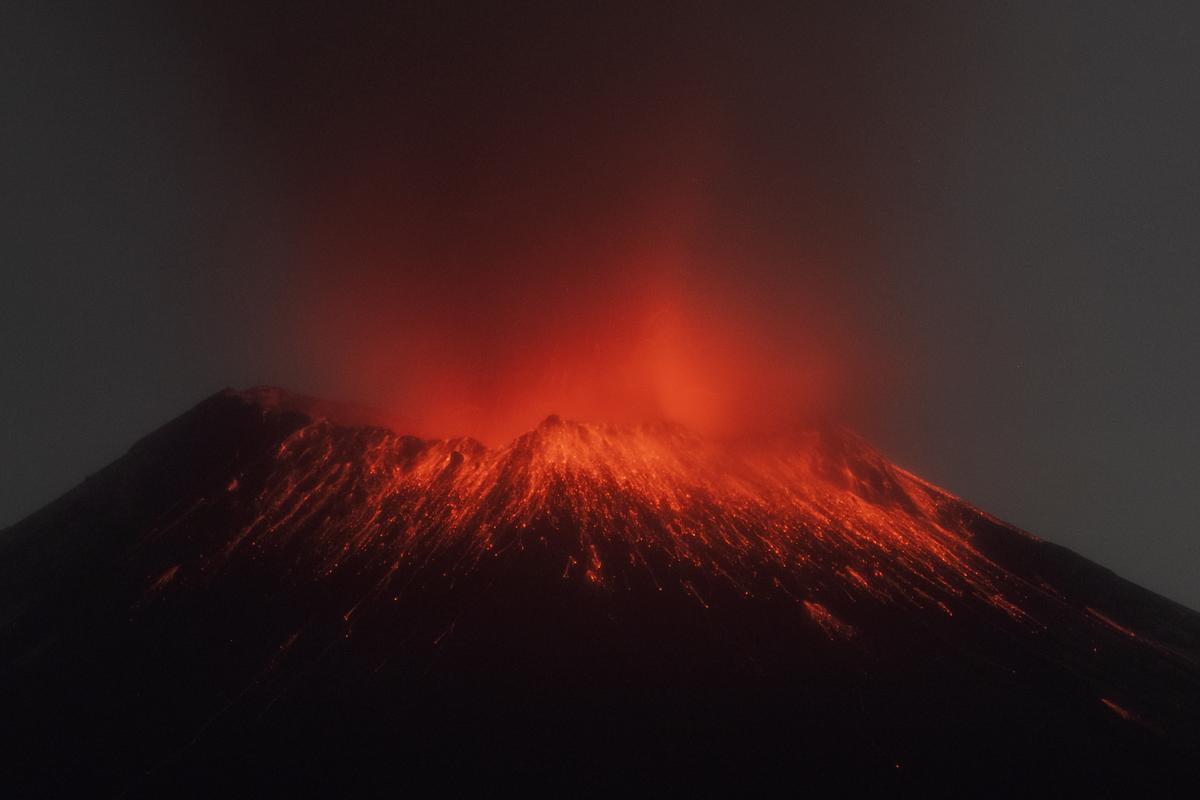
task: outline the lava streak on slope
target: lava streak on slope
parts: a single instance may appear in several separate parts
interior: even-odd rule
[[[361,602],[398,599],[396,587],[419,577],[452,580],[501,561],[511,551],[538,550],[563,581],[582,581],[610,591],[636,591],[642,587],[684,594],[705,608],[713,592],[784,599],[806,613],[823,630],[846,638],[856,606],[897,604],[953,617],[958,608],[988,609],[1004,624],[1035,631],[1045,626],[1039,617],[1062,601],[999,564],[976,547],[974,528],[987,515],[893,465],[845,428],[825,428],[764,445],[711,442],[674,423],[632,425],[590,424],[551,417],[504,447],[489,448],[472,439],[425,440],[376,427],[345,427],[318,412],[299,424],[277,445],[268,464],[252,463],[217,496],[201,498],[198,505],[242,508],[236,516],[248,520],[224,540],[220,552],[227,561],[284,553],[312,577],[348,571],[363,577]],[[175,589],[220,575],[222,563],[162,564]],[[273,389],[228,394],[224,398],[273,414]]]
[[[1072,554],[1010,527],[902,470],[843,428],[822,428],[786,439],[715,441],[672,423],[590,424],[552,417],[502,447],[402,435],[331,406],[270,389],[220,393],[136,444],[126,456],[0,538],[1,689],[19,738],[3,746],[22,757],[16,783],[57,795],[84,784],[149,794],[182,787],[214,794],[260,790],[335,793],[349,775],[378,791],[429,781],[546,778],[768,786],[804,770],[843,782],[911,780],[945,786],[948,771],[1009,776],[1027,785],[1036,772],[1141,775],[1148,763],[1179,773],[1200,747],[1200,619]]]

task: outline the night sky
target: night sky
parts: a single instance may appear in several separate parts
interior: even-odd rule
[[[266,384],[383,407],[423,435],[470,433],[496,444],[550,413],[614,419],[670,416],[717,435],[779,427],[834,413],[902,465],[1016,525],[1071,548],[1148,587],[1200,609],[1199,452],[1200,448],[1200,147],[1200,14],[1193,3],[1045,3],[880,5],[687,3],[514,6],[510,4],[258,4],[239,10],[187,3],[103,4],[25,3],[0,10],[2,334],[0,526],[19,520],[119,455],[136,439],[221,387]]]

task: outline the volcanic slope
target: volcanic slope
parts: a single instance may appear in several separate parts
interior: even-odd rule
[[[1007,525],[896,466],[844,428],[827,428],[771,442],[715,443],[669,423],[617,427],[550,419],[504,447],[490,449],[471,439],[425,440],[338,418],[335,406],[261,388],[219,393],[139,442],[123,458],[0,536],[0,686],[10,719],[4,749],[16,787],[50,795],[88,787],[102,794],[265,790],[322,793],[519,780],[542,784],[764,787],[802,771],[811,785],[939,785],[1000,794],[1056,779],[1099,792],[1192,776],[1200,749],[1200,616],[1065,550]]]

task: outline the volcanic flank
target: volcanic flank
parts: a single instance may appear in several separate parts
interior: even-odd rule
[[[1003,793],[1046,776],[1112,790],[1118,777],[1153,783],[1186,774],[1200,753],[1200,616],[1115,576],[1071,552],[1018,531],[892,464],[851,432],[831,427],[771,442],[712,443],[672,423],[614,426],[550,419],[495,450],[470,439],[424,440],[371,424],[368,416],[269,389],[219,393],[135,445],[125,456],[0,538],[0,654],[15,786],[27,791],[124,793],[247,791],[348,792],[510,779],[596,785],[765,787],[774,782],[969,786],[972,793]]]

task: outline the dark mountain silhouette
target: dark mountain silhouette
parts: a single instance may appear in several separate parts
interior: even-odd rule
[[[122,458],[0,536],[0,687],[5,715],[5,782],[20,796],[320,794],[338,796],[428,788],[560,788],[583,794],[613,787],[644,790],[928,788],[974,796],[1063,787],[1098,795],[1194,779],[1200,752],[1200,616],[1066,550],[1015,529],[893,465],[850,432],[832,427],[773,442],[713,443],[668,423],[618,427],[550,419],[503,448],[398,435],[361,415],[271,389],[219,393],[139,442]]]

